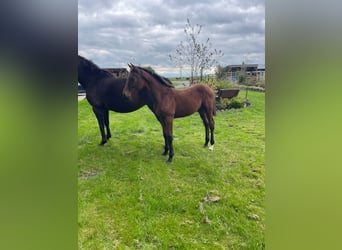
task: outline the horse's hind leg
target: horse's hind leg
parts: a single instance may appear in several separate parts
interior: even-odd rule
[[[107,141],[107,139],[105,135],[104,126],[105,121],[104,114],[104,110],[100,108],[94,107],[93,108],[93,112],[94,112],[97,119],[100,130],[101,135],[102,139],[100,143],[100,145],[104,145]]]
[[[215,123],[213,117],[213,116],[211,113],[209,116],[209,124],[211,135],[210,140],[210,144],[213,145],[214,145],[215,141],[214,140],[214,131]]]
[[[208,120],[205,113],[203,109],[202,108],[199,112],[201,118],[205,127],[205,142],[204,147],[208,146],[209,140],[209,127]]]
[[[210,129],[210,141],[211,147],[210,145],[209,149],[213,150],[213,146],[215,142],[214,139],[214,127],[215,125],[213,117],[215,113],[215,106],[211,105],[206,105],[204,109],[205,111],[205,115],[208,125]]]
[[[107,132],[106,140],[107,138],[107,141],[110,137],[111,139],[111,134],[109,124],[109,110],[105,110],[104,113],[104,122]]]

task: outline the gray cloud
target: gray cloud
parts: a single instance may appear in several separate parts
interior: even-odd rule
[[[225,55],[219,59],[220,65],[235,64],[240,63],[247,58],[249,63],[264,64],[265,36],[265,14],[264,1],[258,0],[225,0],[211,1],[173,0],[169,1],[157,0],[147,0],[135,1],[131,0],[119,1],[100,0],[102,1],[79,0],[78,8],[79,14],[79,53],[103,67],[126,67],[128,62],[144,65],[149,65],[155,68],[160,74],[169,75],[180,71],[168,61],[168,55],[174,53],[175,49],[179,42],[185,40],[184,28],[186,23],[186,18],[190,19],[192,24],[199,24],[204,25],[200,35],[204,42],[209,36],[214,48],[222,50]]]

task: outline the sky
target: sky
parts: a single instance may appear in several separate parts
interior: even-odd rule
[[[192,25],[203,25],[198,40],[204,42],[209,38],[213,49],[221,50],[225,55],[216,59],[221,66],[244,63],[254,63],[264,66],[265,62],[265,5],[264,0],[170,0],[166,1],[160,0],[78,0],[78,53],[103,68],[128,68],[127,64],[131,63],[142,66],[150,66],[158,73],[167,77],[182,75],[183,76],[189,75],[189,70],[185,67],[180,71],[169,59],[169,55],[175,54],[176,48],[179,43],[186,40],[184,30],[188,17]],[[214,73],[214,69],[208,71],[205,73]]]

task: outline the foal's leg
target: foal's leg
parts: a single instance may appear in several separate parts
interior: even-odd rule
[[[111,134],[109,124],[109,110],[105,110],[104,113],[104,122],[107,132],[106,140],[107,138],[107,141],[110,137],[111,139]]]
[[[167,137],[169,148],[169,157],[167,161],[168,162],[170,162],[171,164],[172,160],[173,156],[174,156],[173,143],[173,138],[172,133],[171,135],[167,135]]]
[[[209,127],[208,120],[205,113],[203,109],[202,108],[199,112],[201,118],[205,127],[205,142],[204,147],[208,146],[209,140]]]
[[[208,120],[209,120],[209,124],[211,135],[210,141],[211,145],[214,145],[215,141],[214,140],[214,128],[215,124],[212,113],[209,113]]]
[[[157,119],[160,123],[162,127],[163,130],[164,144],[165,142],[164,147],[164,151],[162,155],[167,155],[169,151],[168,139],[167,136],[165,123],[163,119],[156,114],[155,115]]]
[[[100,108],[96,107],[93,107],[93,112],[94,112],[97,119],[101,134],[102,140],[101,139],[100,145],[104,145],[107,141],[105,134],[104,127],[105,120],[104,117],[104,110]]]
[[[168,154],[167,153],[167,150],[169,153],[169,157],[167,161],[168,162],[172,162],[172,159],[174,155],[173,144],[172,145],[173,139],[173,116],[168,116],[168,117],[160,119],[161,125],[163,126],[163,130],[165,142],[165,149],[164,153]]]
[[[215,105],[214,107],[212,102],[211,104],[204,105],[205,116],[207,120],[210,130],[210,141],[211,147],[210,145],[209,149],[213,150],[213,146],[215,142],[214,139],[214,121],[213,117],[215,113]]]
[[[165,131],[164,132],[164,128],[163,127],[163,131],[164,141],[165,143],[163,155],[167,155],[169,151],[169,145],[168,138]]]

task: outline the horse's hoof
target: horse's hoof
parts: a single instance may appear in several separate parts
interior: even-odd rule
[[[98,145],[100,146],[104,146],[104,144],[108,141],[103,141]]]
[[[172,163],[172,159],[169,158],[166,162],[167,163]]]
[[[214,145],[210,145],[212,146],[209,146],[209,150],[214,150]]]
[[[163,152],[162,155],[164,155],[164,156],[168,154],[167,150],[166,152]]]

